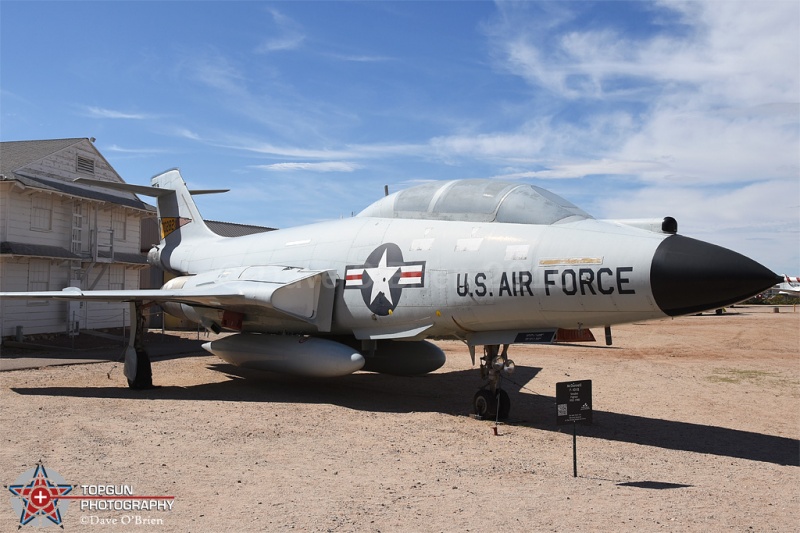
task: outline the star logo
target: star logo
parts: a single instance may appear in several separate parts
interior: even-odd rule
[[[363,265],[351,265],[346,267],[345,276],[345,289],[360,289],[364,302],[371,311],[377,315],[385,316],[394,311],[400,300],[403,288],[424,287],[424,281],[425,261],[404,262],[400,247],[393,243],[386,243],[375,249],[368,257]]]
[[[66,512],[67,501],[61,502],[60,498],[72,491],[73,486],[65,483],[63,478],[53,471],[49,475],[41,461],[36,467],[25,472],[19,477],[14,485],[7,486],[12,495],[12,506],[20,517],[19,528],[30,523],[38,518],[38,526],[55,524],[63,528],[62,519],[62,511]]]

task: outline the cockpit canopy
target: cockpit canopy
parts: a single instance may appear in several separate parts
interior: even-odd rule
[[[485,179],[469,179],[444,182],[430,182],[394,193],[375,202],[356,216],[363,217],[372,217],[439,220],[480,222],[498,222],[548,225],[593,217],[558,195],[533,185]]]

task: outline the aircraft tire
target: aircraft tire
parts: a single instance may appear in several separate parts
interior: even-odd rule
[[[491,392],[485,389],[480,389],[475,395],[473,401],[473,411],[480,419],[488,419],[492,418],[495,412],[495,399],[491,393]]]
[[[481,389],[475,394],[473,402],[473,411],[480,419],[493,419],[496,417],[500,420],[504,420],[508,418],[510,411],[510,399],[508,393],[504,390],[500,389],[498,394],[499,396],[499,413],[498,410],[498,400],[489,390]]]

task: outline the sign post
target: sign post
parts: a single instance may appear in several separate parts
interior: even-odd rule
[[[589,425],[592,423],[592,400],[591,395],[592,384],[591,380],[579,380],[581,381],[562,382],[556,383],[557,425],[562,425],[572,423],[573,427],[573,475],[577,478],[577,453],[576,449],[577,439],[577,432],[576,428],[578,422]]]

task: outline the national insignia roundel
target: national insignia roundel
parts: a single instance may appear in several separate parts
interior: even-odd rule
[[[385,316],[394,311],[400,300],[404,288],[424,287],[425,261],[407,262],[403,260],[402,251],[396,243],[387,243],[381,245],[370,254],[363,265],[350,265],[346,267],[345,280],[345,289],[360,289],[365,305],[376,315]]]

